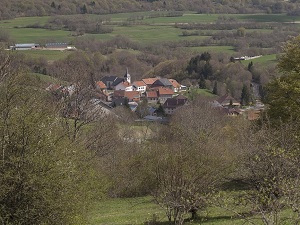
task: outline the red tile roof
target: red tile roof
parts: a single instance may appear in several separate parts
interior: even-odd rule
[[[131,86],[129,82],[127,81],[123,81],[125,82],[122,82],[116,85],[117,86],[121,84],[125,87],[127,87]]]
[[[125,93],[125,91],[123,90],[115,90],[113,94],[114,97],[124,97]]]
[[[146,86],[146,83],[143,81],[137,81],[133,82],[133,85],[140,87],[141,86]]]
[[[160,87],[156,90],[158,90],[159,95],[173,95],[174,93],[174,91],[168,88]]]
[[[140,98],[140,92],[136,91],[126,91],[124,96],[128,98],[130,100],[139,100]]]
[[[177,81],[173,79],[169,79],[169,80],[172,84],[174,88],[179,88],[181,86]]]
[[[102,81],[98,81],[97,83],[96,81],[96,85],[101,89],[106,89],[107,87]]]
[[[147,97],[150,98],[157,98],[158,96],[156,91],[149,91],[147,92],[146,93]]]
[[[147,85],[152,85],[155,81],[159,79],[160,78],[146,78],[141,80]]]

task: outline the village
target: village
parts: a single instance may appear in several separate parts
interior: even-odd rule
[[[169,118],[180,108],[189,104],[189,99],[187,95],[192,87],[188,87],[181,84],[177,81],[178,80],[159,77],[144,78],[133,82],[127,68],[123,77],[113,76],[105,76],[101,78],[101,80],[95,82],[95,92],[90,100],[92,101],[95,108],[100,108],[101,113],[110,114],[112,109],[117,107],[124,106],[128,107],[133,112],[138,112],[139,106],[144,105],[143,113],[138,115],[140,118],[136,121],[154,121],[164,123],[168,122]],[[250,107],[241,107],[241,103],[228,93],[218,97],[212,98],[210,103],[212,108],[219,110],[222,113],[227,116],[243,116],[249,120],[253,120],[257,119],[264,108],[264,105],[258,100]],[[51,84],[45,89],[53,93],[63,92],[70,96],[75,92],[76,85],[67,86],[55,84]]]

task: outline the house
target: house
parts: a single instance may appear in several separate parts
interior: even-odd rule
[[[231,105],[234,107],[240,107],[240,103],[236,100],[229,94],[228,93],[220,97],[216,100],[218,104],[219,103],[221,106],[225,107],[229,107]]]
[[[95,98],[98,99],[99,99],[106,102],[108,101],[108,94],[101,91],[96,91],[94,94]]]
[[[136,91],[140,91],[138,92],[142,93],[146,92],[147,85],[142,81],[134,81],[132,85],[134,90]]]
[[[126,97],[129,101],[129,102],[133,101],[135,102],[139,102],[140,100],[140,92],[136,91],[127,91],[124,93],[124,97]]]
[[[106,76],[102,78],[101,81],[106,85],[107,89],[112,89],[112,87],[114,83],[114,82],[118,80],[119,82],[119,83],[123,81],[124,80],[116,76]]]
[[[120,83],[115,86],[114,89],[117,90],[132,91],[133,91],[133,86],[131,85],[130,84],[128,81],[124,81]]]
[[[125,97],[125,91],[123,90],[115,90],[113,93],[113,98],[112,96],[113,101],[117,99],[120,99]]]
[[[159,99],[160,103],[164,103],[168,98],[172,98],[174,94],[174,91],[172,89],[164,87],[160,87],[156,89],[158,93],[158,101]]]
[[[148,103],[156,103],[158,100],[158,92],[154,90],[155,91],[148,91],[146,92],[146,96]]]
[[[169,80],[170,79],[165,78],[161,78],[157,80],[151,85],[151,88],[160,87],[165,87],[171,89],[173,89],[173,85],[172,84]]]
[[[116,86],[121,83],[125,81],[124,80],[123,78],[116,77],[116,78],[111,85],[111,89],[115,89]]]
[[[181,87],[181,85],[174,79],[169,79],[170,83],[171,81],[172,86],[172,90],[175,92],[179,92]]]
[[[187,98],[181,95],[181,96],[176,97],[172,98],[168,98],[163,105],[164,106],[162,106],[165,112],[165,113],[170,115],[174,113],[178,108],[186,104],[187,100]]]
[[[147,88],[150,88],[156,80],[160,79],[158,78],[146,78],[141,80],[146,84]]]
[[[97,90],[106,91],[107,90],[107,86],[101,81],[98,81],[98,83],[97,81],[95,85]]]

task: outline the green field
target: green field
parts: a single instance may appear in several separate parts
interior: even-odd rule
[[[95,203],[92,208],[88,215],[89,221],[89,225],[148,225],[151,220],[155,217],[156,219],[156,225],[169,225],[168,221],[163,209],[156,205],[151,197],[140,197],[138,198],[127,198],[121,199],[117,198]],[[211,225],[233,225],[252,224],[247,222],[243,219],[237,218],[232,211],[225,210],[224,208],[216,207],[208,208],[206,212],[198,212],[199,219],[193,221],[189,221],[189,215],[187,215],[185,224],[190,225],[198,225],[202,224]],[[255,220],[255,224],[262,224],[259,220]],[[236,208],[233,210],[237,210]]]
[[[70,32],[69,31],[57,30],[39,29],[31,28],[8,28],[7,30],[12,38],[17,42],[15,43],[36,43],[57,42],[68,42],[74,38],[70,36]]]
[[[255,59],[249,60],[245,60],[241,61],[242,64],[247,65],[252,61],[255,64],[259,64],[264,66],[277,63],[277,61],[276,54],[272,54],[270,55],[266,55]]]
[[[64,58],[70,54],[71,54],[71,51],[63,51],[45,50],[32,50],[30,51],[22,51],[21,54],[25,54],[25,55],[33,58],[37,58],[44,57],[46,60],[51,61],[58,60]]]

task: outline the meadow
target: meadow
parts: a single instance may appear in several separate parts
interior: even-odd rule
[[[130,198],[118,199],[120,198],[106,200],[102,202],[98,202],[94,204],[93,208],[88,215],[89,221],[89,225],[140,225],[144,224],[147,225],[155,221],[157,225],[165,225],[169,224],[166,216],[162,208],[155,204],[153,200],[150,196],[145,197]],[[219,208],[209,208],[205,213],[199,214],[200,216],[198,220],[194,221],[188,221],[188,217],[185,224],[189,225],[212,224],[218,225],[222,225],[237,224],[235,225],[245,224],[245,221],[237,218],[233,220],[234,215],[226,210]]]

